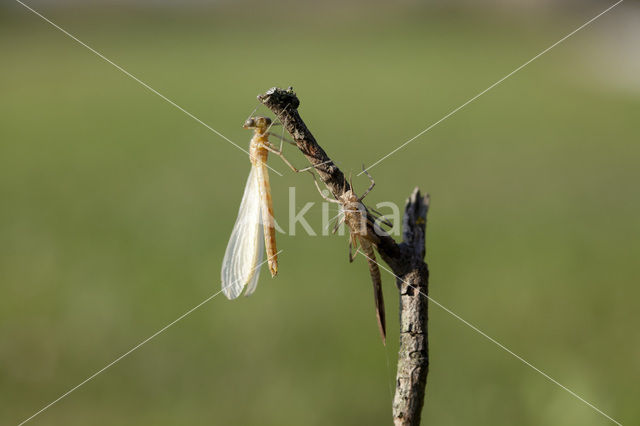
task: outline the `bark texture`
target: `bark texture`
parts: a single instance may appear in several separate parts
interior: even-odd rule
[[[424,399],[429,364],[428,347],[428,269],[423,260],[425,253],[425,240],[426,216],[429,205],[429,196],[422,197],[417,187],[406,202],[403,226],[403,245],[408,255],[411,266],[404,275],[398,274],[396,281],[400,295],[400,345],[396,378],[396,390],[393,403],[393,416],[395,425],[419,425]]]
[[[369,227],[367,238],[375,244],[380,255],[394,273],[399,292],[400,306],[400,344],[397,368],[396,390],[393,405],[393,419],[396,426],[416,426],[420,424],[421,413],[424,401],[429,362],[427,325],[428,315],[428,268],[424,261],[426,218],[429,205],[429,196],[422,197],[418,188],[415,188],[407,201],[403,223],[403,240],[399,245],[394,239],[379,228]],[[298,109],[301,103],[291,87],[287,89],[272,88],[257,98],[276,115],[301,151],[315,168],[321,179],[338,200],[350,187],[343,173],[334,163],[318,143],[300,116]]]

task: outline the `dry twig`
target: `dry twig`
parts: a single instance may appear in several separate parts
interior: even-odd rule
[[[412,426],[419,425],[425,394],[429,362],[427,325],[428,313],[428,268],[424,261],[426,216],[429,205],[429,195],[422,197],[418,188],[415,188],[406,203],[403,224],[403,241],[399,244],[390,236],[377,228],[369,227],[367,238],[374,242],[382,258],[389,266],[397,277],[396,282],[399,291],[400,305],[400,344],[397,368],[396,389],[393,405],[393,416],[395,425]],[[259,100],[275,114],[293,138],[297,146],[315,168],[322,180],[338,200],[351,189],[341,170],[334,164],[326,153],[318,144],[298,113],[299,100],[292,88],[287,89],[273,88],[258,96]]]

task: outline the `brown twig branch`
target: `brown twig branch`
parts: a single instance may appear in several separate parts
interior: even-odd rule
[[[424,296],[428,295],[428,268],[424,261],[426,218],[429,202],[428,196],[422,197],[417,187],[406,202],[403,226],[403,242],[399,244],[390,236],[380,229],[372,227],[368,230],[370,239],[375,242],[378,252],[395,274],[400,300],[400,344],[397,369],[396,389],[393,405],[393,418],[396,426],[415,426],[420,424],[421,413],[424,401],[428,370],[428,336],[427,331],[428,299]],[[335,165],[313,136],[298,113],[300,102],[292,88],[287,89],[273,88],[257,98],[274,113],[294,140],[297,146],[315,168],[321,179],[338,200],[350,188],[342,171]]]

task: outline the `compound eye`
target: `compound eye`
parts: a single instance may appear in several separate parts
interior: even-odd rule
[[[256,127],[255,119],[254,118],[250,118],[246,120],[243,126],[246,129],[252,128]]]

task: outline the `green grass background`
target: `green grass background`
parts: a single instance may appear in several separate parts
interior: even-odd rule
[[[5,5],[0,15],[0,424],[16,424],[220,288],[219,269],[250,165],[244,154],[21,7]],[[598,60],[586,29],[371,170],[378,183],[368,202],[392,201],[401,205],[415,185],[432,195],[426,244],[433,297],[625,425],[639,423],[640,330],[638,267],[640,222],[638,120],[640,97],[632,92],[611,89],[588,75],[583,59]],[[572,12],[510,14],[498,9],[449,9],[410,5],[260,5],[241,3],[194,9],[147,9],[142,7],[60,8],[39,4],[39,11],[242,146],[251,136],[240,124],[257,104],[255,96],[272,86],[293,86],[302,100],[300,112],[324,148],[347,172],[370,164],[602,10],[604,5],[590,4]],[[299,228],[296,236],[279,235],[280,274],[272,280],[264,270],[256,295],[231,302],[219,296],[34,419],[33,425],[247,425],[389,424],[397,340],[397,297],[391,275],[383,275],[389,322],[388,347],[382,347],[376,328],[370,284],[364,262],[347,263],[346,237],[310,237]],[[423,423],[431,425],[607,425],[609,421],[433,304],[429,319],[431,365]],[[308,217],[315,229],[320,229],[320,200],[308,176],[293,175],[274,157],[271,162],[285,177],[272,176],[276,217],[287,223],[288,187],[297,186],[297,204],[317,202]],[[613,25],[624,11],[615,10],[592,25]],[[598,77],[606,78],[616,65],[604,63]],[[304,166],[303,156],[290,149],[289,159]],[[353,182],[361,192],[368,184],[364,176]]]

